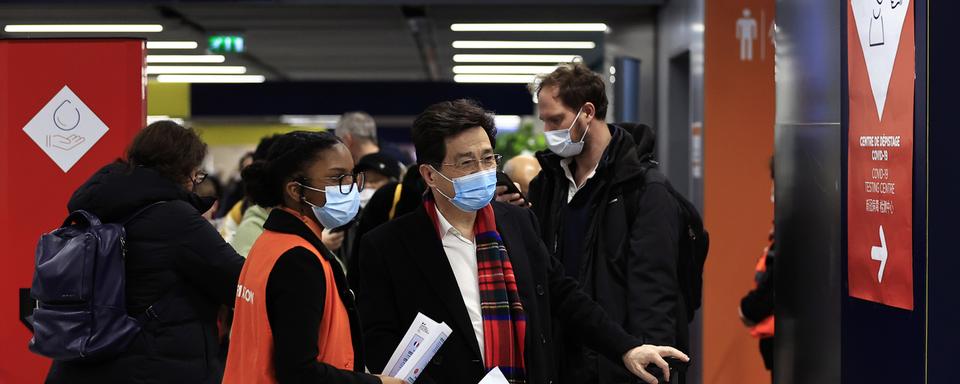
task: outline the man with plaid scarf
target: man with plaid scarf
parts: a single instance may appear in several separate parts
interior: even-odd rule
[[[417,382],[450,383],[476,383],[489,371],[497,366],[511,383],[550,384],[560,382],[556,358],[560,352],[559,329],[574,330],[584,343],[615,361],[622,361],[627,369],[650,384],[658,381],[648,370],[651,365],[658,367],[669,382],[669,368],[665,358],[689,361],[688,357],[674,348],[649,345],[624,331],[564,273],[562,265],[552,257],[540,239],[539,224],[530,210],[492,202],[496,181],[496,169],[501,157],[493,152],[495,130],[492,115],[470,100],[435,103],[414,121],[413,134],[421,176],[429,187],[422,208],[373,230],[360,241],[359,302],[366,357],[371,372],[380,372],[418,312],[439,322],[446,322],[454,331],[424,371]]]

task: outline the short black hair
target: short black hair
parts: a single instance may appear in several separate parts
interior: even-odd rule
[[[245,184],[247,196],[256,204],[262,207],[274,207],[280,205],[283,201],[283,193],[284,185],[291,180],[302,177],[306,167],[322,153],[341,142],[333,133],[325,132],[295,131],[276,137],[273,141],[265,158],[254,162],[243,170],[242,177]]]
[[[193,129],[189,129],[169,120],[162,120],[150,124],[138,133],[134,138],[127,151],[127,160],[131,165],[144,167],[152,169],[164,177],[177,183],[181,183],[189,179],[195,170],[200,167],[207,153],[207,146]]]
[[[484,129],[491,143],[495,147],[496,129],[492,113],[482,108],[477,102],[465,98],[452,101],[447,101],[434,104],[418,115],[413,124],[412,133],[418,164],[438,165],[442,162],[446,154],[445,139],[459,134],[465,131],[479,126]]]
[[[558,87],[558,97],[565,106],[575,110],[581,108],[586,102],[592,102],[596,109],[596,118],[605,121],[608,105],[603,78],[580,61],[559,65],[552,73],[542,76],[536,90],[538,95],[543,88],[554,86]]]

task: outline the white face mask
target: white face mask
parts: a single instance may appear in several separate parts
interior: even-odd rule
[[[572,142],[571,135],[572,129],[576,124],[582,112],[582,106],[568,129],[545,132],[544,133],[549,149],[556,154],[562,157],[567,158],[579,155],[582,152],[586,135],[589,130],[589,124],[586,129],[580,141],[576,143]]]
[[[365,208],[365,207],[372,197],[376,191],[376,189],[370,188],[366,189],[365,189],[361,192],[359,197],[360,201],[360,206],[361,208]]]

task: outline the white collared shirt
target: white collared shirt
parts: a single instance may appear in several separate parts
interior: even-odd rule
[[[462,233],[451,225],[439,210],[435,208],[439,223],[442,243],[444,250],[453,272],[478,342],[481,358],[484,354],[484,337],[480,298],[476,249],[475,240],[465,238]]]
[[[599,163],[599,162],[593,167],[582,184],[577,185],[570,168],[573,158],[565,158],[561,160],[560,165],[563,170],[565,175],[569,182],[568,187],[568,204],[578,191],[584,187],[589,180],[595,176]]]

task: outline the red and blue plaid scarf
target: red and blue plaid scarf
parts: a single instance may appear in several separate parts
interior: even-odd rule
[[[487,371],[498,366],[510,383],[526,383],[524,356],[524,345],[526,326],[526,317],[520,300],[512,265],[502,240],[496,229],[496,223],[492,204],[478,211],[474,226],[481,310],[484,334],[484,360]],[[428,197],[423,204],[439,233],[440,227],[435,208],[435,202]]]

